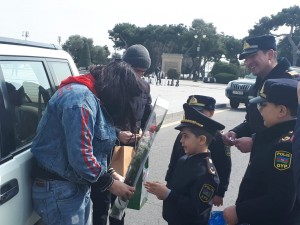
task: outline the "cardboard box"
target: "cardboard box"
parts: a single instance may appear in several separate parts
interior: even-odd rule
[[[115,146],[114,151],[111,162],[110,167],[111,167],[120,175],[125,177],[126,173],[127,173],[128,167],[134,154],[134,148],[130,146]]]

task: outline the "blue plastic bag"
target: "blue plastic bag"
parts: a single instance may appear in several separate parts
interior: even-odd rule
[[[223,216],[223,211],[211,211],[210,216],[210,217],[208,225],[227,225]]]

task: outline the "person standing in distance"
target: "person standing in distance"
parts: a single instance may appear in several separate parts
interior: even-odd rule
[[[293,78],[295,72],[289,70],[290,64],[286,58],[277,59],[276,44],[275,36],[269,35],[264,35],[262,36],[252,37],[245,40],[242,52],[239,57],[240,60],[245,60],[245,64],[253,74],[257,76],[256,81],[250,94],[249,98],[256,97],[261,89],[263,84],[267,79],[288,78]],[[246,108],[247,112],[244,122],[229,131],[223,135],[223,140],[226,145],[235,145],[243,153],[251,151],[253,141],[252,140],[252,135],[264,129],[263,119],[258,110],[256,104],[248,104]]]
[[[133,196],[135,188],[127,185],[115,178],[114,174],[107,170],[108,164],[107,159],[111,152],[116,140],[115,124],[134,124],[134,118],[129,104],[133,97],[139,95],[141,91],[138,85],[135,74],[130,65],[124,62],[112,62],[106,66],[94,68],[89,74],[78,76],[70,76],[62,82],[59,88],[49,101],[37,129],[36,135],[32,143],[31,150],[38,166],[34,171],[35,177],[32,187],[32,195],[34,208],[41,217],[44,223],[48,225],[63,224],[91,225],[91,209],[90,188],[92,183],[98,192],[107,190],[116,195],[128,199]]]
[[[135,124],[135,129],[130,129],[126,124],[121,126],[117,126],[116,129],[118,140],[115,144],[120,145],[135,146],[137,141],[141,138],[140,132],[144,129],[149,116],[152,110],[152,99],[150,93],[150,86],[142,77],[146,71],[150,68],[151,62],[150,54],[146,48],[143,45],[137,44],[129,47],[125,52],[122,58],[122,60],[130,64],[136,75],[138,85],[141,90],[141,94],[139,96],[135,96],[130,103],[133,112]],[[124,221],[125,213],[121,221],[109,216],[108,215],[110,204],[114,203],[116,196],[111,194],[109,191],[103,192],[101,193],[92,187],[91,196],[93,203],[93,225],[107,225],[107,218],[109,218],[109,225],[123,225]],[[119,175],[120,179],[124,180],[124,178]],[[114,171],[113,168],[110,168],[111,171]]]

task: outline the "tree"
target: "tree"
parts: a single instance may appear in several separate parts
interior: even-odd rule
[[[91,64],[91,57],[90,50],[89,46],[87,42],[85,42],[84,47],[81,52],[81,53],[78,64],[79,67],[83,67],[87,69],[88,69]]]
[[[109,58],[110,53],[107,46],[105,45],[104,47],[98,46],[94,46],[91,51],[91,60],[92,64],[96,65],[107,64],[109,61],[108,56]]]
[[[88,67],[92,64],[91,63],[96,65],[101,64],[105,64],[109,62],[108,55],[109,57],[110,53],[107,46],[102,47],[100,46],[94,46],[93,43],[93,39],[80,36],[81,35],[71,35],[67,40],[62,46],[64,50],[69,52],[73,58],[76,65],[82,67]]]
[[[271,17],[264,17],[260,19],[258,24],[255,25],[253,29],[249,31],[249,35],[259,35],[266,34],[270,33],[277,37],[281,37],[281,41],[284,44],[279,43],[277,47],[281,47],[279,51],[279,56],[283,53],[287,53],[289,51],[290,60],[293,66],[300,65],[299,61],[300,51],[300,7],[295,5],[289,8],[284,9],[280,12],[275,15],[271,15]],[[284,33],[276,34],[274,33],[283,27],[289,28],[289,33]],[[286,44],[289,43],[289,46]]]
[[[71,35],[67,40],[62,46],[62,47],[65,51],[69,52],[71,56],[72,56],[75,63],[77,65],[79,61],[80,55],[84,45],[84,41],[82,37],[79,35]]]

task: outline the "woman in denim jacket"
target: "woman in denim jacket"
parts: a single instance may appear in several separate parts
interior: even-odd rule
[[[115,126],[127,124],[135,125],[134,115],[129,103],[133,98],[141,93],[135,74],[130,65],[124,62],[113,62],[106,66],[96,67],[90,74],[68,78],[62,82],[58,90],[50,100],[38,126],[36,136],[33,141],[31,150],[37,162],[35,178],[32,188],[32,196],[35,209],[42,218],[43,222],[48,225],[67,224],[73,224],[86,225],[91,223],[90,214],[90,184],[96,183],[100,191],[108,190],[115,195],[125,198],[130,198],[136,190],[118,180],[116,175],[107,170],[107,158],[110,154],[116,140]]]

